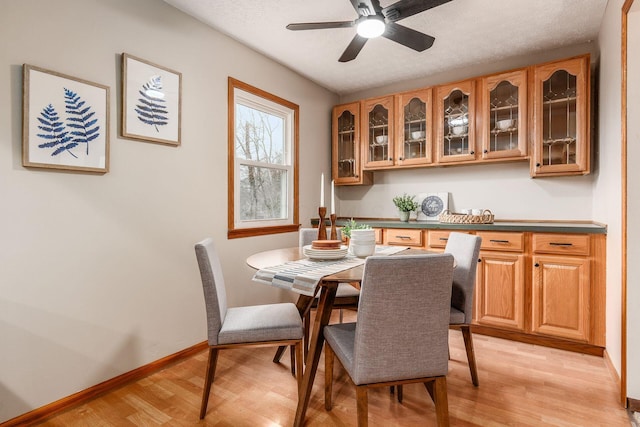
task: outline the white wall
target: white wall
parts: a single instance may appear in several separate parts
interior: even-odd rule
[[[598,42],[601,53],[598,120],[598,141],[596,177],[593,201],[594,220],[608,224],[607,245],[606,333],[606,345],[609,356],[617,371],[621,374],[621,241],[622,234],[621,223],[621,74],[621,10],[624,0],[609,0],[601,26]]]
[[[628,211],[627,235],[628,239],[627,250],[627,305],[626,309],[627,317],[627,396],[640,401],[640,337],[637,332],[640,321],[640,312],[637,305],[640,300],[640,266],[637,261],[640,257],[640,223],[636,213],[640,211],[640,171],[636,166],[640,160],[640,124],[638,120],[640,113],[640,81],[637,77],[640,73],[640,1],[634,1],[628,17],[627,76],[627,145],[628,149],[627,156],[628,166],[627,189]]]
[[[245,264],[246,257],[254,251],[298,244],[295,233],[227,241],[227,76],[232,76],[300,105],[301,221],[307,224],[316,206],[317,181],[321,171],[330,176],[330,109],[338,100],[337,96],[180,12],[160,0],[4,0],[0,21],[0,170],[0,422],[29,411],[207,339],[202,291],[193,249],[194,242],[211,235],[218,242],[228,284],[230,305],[277,301],[293,297],[287,293],[250,282],[252,271]],[[104,176],[24,169],[21,164],[21,71],[23,62],[110,86],[111,171]],[[119,138],[120,55],[123,51],[183,73],[182,146],[176,148]]]

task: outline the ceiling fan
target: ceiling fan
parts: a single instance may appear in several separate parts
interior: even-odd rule
[[[385,8],[381,8],[379,0],[349,0],[358,14],[358,18],[353,21],[325,22],[315,23],[295,23],[287,25],[288,30],[305,30],[356,27],[357,33],[340,58],[339,62],[346,62],[354,60],[369,38],[381,36],[420,52],[424,51],[433,45],[435,38],[431,36],[395,23],[400,20],[446,3],[452,0],[401,0]]]

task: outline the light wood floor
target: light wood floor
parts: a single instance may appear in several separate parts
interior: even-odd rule
[[[627,413],[618,403],[618,390],[602,358],[478,335],[474,335],[480,383],[476,389],[471,383],[460,331],[451,331],[448,383],[449,412],[452,426],[631,426]],[[212,388],[208,412],[204,421],[199,421],[198,417],[206,360],[205,352],[50,419],[39,425],[50,426],[253,426],[292,426],[297,402],[296,383],[290,373],[288,353],[279,365],[271,362],[273,351],[270,347],[221,351],[215,381]],[[369,395],[369,420],[371,426],[436,426],[434,406],[422,385],[405,385],[403,404],[398,403],[387,388],[373,389]],[[355,390],[342,368],[335,367],[334,404],[331,413],[324,410],[324,366],[321,360],[306,418],[308,426],[354,426],[356,422]],[[345,311],[345,322],[355,315]]]

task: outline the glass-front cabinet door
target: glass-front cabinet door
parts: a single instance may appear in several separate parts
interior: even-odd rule
[[[531,176],[586,174],[590,173],[590,139],[588,126],[590,109],[589,78],[589,56],[545,64],[534,68],[533,88],[534,104],[534,122],[533,137],[534,157],[531,163]]]
[[[436,103],[437,107],[436,116],[437,137],[436,142],[437,159],[439,163],[444,163],[468,161],[472,161],[476,159],[475,136],[475,116],[474,81],[470,80],[454,84],[439,86],[437,90],[437,96]]]
[[[511,158],[523,158],[527,156],[527,75],[526,68],[508,73],[484,77],[481,81],[482,135],[482,159]]]
[[[395,157],[397,166],[410,166],[428,164],[432,162],[432,90],[428,89],[402,93],[396,96],[396,108],[397,120],[395,142]]]
[[[349,104],[339,105],[334,107],[332,117],[332,177],[336,185],[344,185],[371,184],[371,175],[362,175],[361,155],[360,148],[360,102],[355,102]]]
[[[369,169],[382,168],[392,166],[394,162],[394,152],[393,148],[394,140],[394,109],[393,96],[377,98],[362,101],[361,109],[363,116],[361,128],[363,141],[364,159],[364,168]]]

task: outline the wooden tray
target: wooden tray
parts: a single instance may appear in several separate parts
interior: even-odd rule
[[[340,249],[342,242],[339,240],[314,240],[311,245],[313,249],[321,250],[324,249],[328,250],[333,249]]]
[[[473,224],[489,224],[494,222],[494,216],[491,211],[487,209],[483,211],[481,215],[473,215],[469,214],[453,213],[446,209],[439,217],[439,221],[443,223]]]

